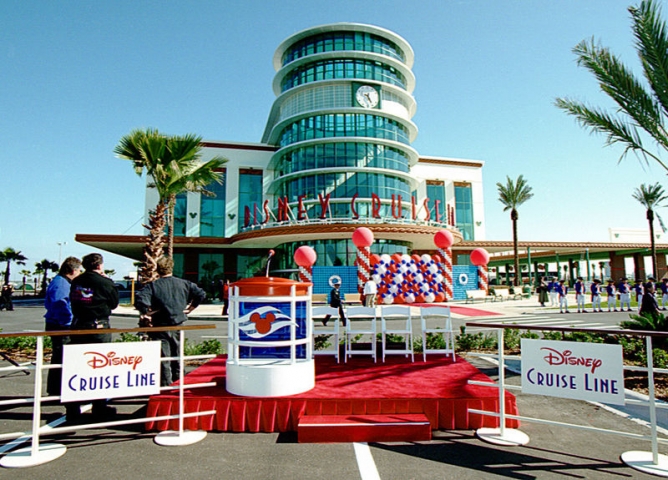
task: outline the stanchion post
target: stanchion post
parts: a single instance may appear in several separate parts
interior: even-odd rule
[[[165,431],[160,433],[154,438],[154,442],[159,445],[166,446],[181,446],[193,444],[202,440],[207,436],[207,432],[203,430],[191,431],[184,431],[184,416],[185,412],[184,401],[185,379],[184,370],[184,355],[185,331],[181,329],[179,333],[179,404],[178,431]]]
[[[476,435],[482,440],[489,443],[506,446],[517,446],[526,445],[529,441],[529,436],[517,429],[507,429],[505,425],[506,420],[505,415],[505,396],[506,391],[505,384],[505,369],[504,346],[504,328],[498,328],[498,364],[499,378],[498,382],[499,398],[499,416],[500,428],[481,428],[476,431]]]
[[[651,452],[637,451],[632,451],[624,452],[620,457],[623,462],[632,468],[647,473],[659,476],[668,477],[668,456],[664,455],[658,453],[658,440],[656,408],[653,363],[653,345],[651,335],[646,335],[646,349],[648,380],[649,412],[650,419],[652,450]]]
[[[13,451],[8,454],[0,460],[0,465],[9,468],[18,468],[29,467],[47,463],[60,457],[66,452],[66,447],[61,444],[46,444],[40,445],[39,440],[39,432],[41,420],[42,379],[44,344],[44,336],[36,336],[36,358],[34,376],[33,413],[31,446]]]

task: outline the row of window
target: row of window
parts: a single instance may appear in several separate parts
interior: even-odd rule
[[[474,240],[474,227],[472,191],[470,185],[455,185],[455,217],[456,225],[460,230],[464,240]]]
[[[340,172],[338,173],[330,173],[309,175],[289,180],[280,186],[277,195],[282,198],[288,197],[289,202],[296,202],[299,196],[304,195],[309,199],[317,199],[319,194],[325,195],[330,194],[332,198],[351,198],[356,195],[363,198],[370,198],[372,194],[376,194],[382,199],[388,199],[395,195],[400,195],[405,199],[409,199],[411,190],[408,181],[401,178],[383,174],[360,172]]]
[[[351,240],[317,240],[306,242],[294,242],[280,247],[285,250],[285,254],[280,257],[286,263],[280,268],[289,269],[293,269],[295,265],[290,263],[294,257],[294,253],[296,249],[303,245],[307,245],[313,248],[317,255],[317,266],[354,266],[357,255],[357,248]],[[371,252],[380,255],[386,253],[390,254],[399,253],[401,254],[408,253],[410,244],[406,242],[380,239],[376,239],[370,248]]]
[[[207,186],[207,190],[213,194],[209,196],[202,195],[200,199],[199,226],[199,235],[207,237],[225,237],[225,229],[226,192],[225,188],[226,172],[221,172],[223,181],[222,184],[215,182]],[[187,201],[186,193],[177,195],[174,212],[174,236],[186,236]]]
[[[284,65],[305,56],[320,53],[334,51],[364,51],[378,53],[387,55],[404,62],[403,53],[396,44],[376,35],[363,32],[329,32],[308,37],[297,42],[284,52],[282,61]]]
[[[409,169],[409,158],[405,153],[395,148],[369,143],[329,143],[327,144],[311,145],[293,150],[282,155],[278,161],[275,168],[277,177],[304,170],[337,167],[361,167],[389,169],[407,173]]]
[[[312,139],[349,136],[378,138],[392,140],[409,145],[409,133],[407,128],[399,122],[378,115],[364,114],[327,114],[303,118],[285,127],[281,133],[279,145],[283,147],[294,143]]]
[[[331,59],[298,66],[284,77],[281,86],[281,91],[284,92],[297,86],[317,81],[337,79],[359,79],[374,80],[405,88],[406,80],[403,74],[395,68],[379,62],[357,59]]]

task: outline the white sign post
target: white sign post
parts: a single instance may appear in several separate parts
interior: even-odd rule
[[[92,344],[69,344],[64,346],[62,371],[61,402],[67,402],[138,396],[158,394],[160,390],[160,341],[149,342],[104,343]]]
[[[592,343],[521,339],[522,359],[522,392],[526,393],[600,402],[609,404],[624,405],[623,351],[621,345],[611,345]]]

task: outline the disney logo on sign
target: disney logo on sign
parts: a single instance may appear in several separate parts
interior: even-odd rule
[[[593,374],[597,368],[601,366],[603,362],[599,359],[584,357],[574,357],[571,350],[565,350],[562,352],[552,348],[544,347],[540,349],[548,352],[544,359],[549,365],[567,365],[591,367],[591,373]]]
[[[86,363],[93,369],[96,369],[114,366],[128,365],[132,366],[132,370],[135,370],[136,368],[143,360],[143,356],[116,356],[116,352],[110,352],[106,354],[90,351],[92,352],[85,352],[83,355],[90,356]]]

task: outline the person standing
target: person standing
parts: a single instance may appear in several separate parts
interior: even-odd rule
[[[574,285],[576,300],[578,311],[578,313],[588,313],[585,309],[585,285],[582,277],[578,277]]]
[[[668,305],[668,278],[663,278],[661,282],[658,285],[661,292],[661,310],[667,310],[666,306]]]
[[[539,291],[539,303],[540,303],[543,308],[548,301],[549,301],[549,297],[548,295],[546,277],[544,276],[542,277],[541,277],[538,289]]]
[[[549,294],[550,300],[550,305],[551,307],[556,306],[559,298],[556,288],[558,284],[557,277],[553,277],[551,281],[548,283],[547,288]]]
[[[659,311],[658,304],[654,295],[654,290],[652,285],[647,285],[642,297],[642,302],[639,310],[639,314],[647,316],[650,315],[658,315]]]
[[[601,293],[600,285],[601,281],[595,278],[590,288],[591,293],[592,309],[593,312],[603,312],[601,308],[601,297],[600,293]]]
[[[75,257],[67,257],[61,265],[58,273],[49,284],[46,290],[44,305],[46,310],[45,316],[45,331],[56,331],[69,330],[72,322],[72,311],[70,301],[71,281],[81,273],[81,260]],[[47,376],[47,393],[51,396],[60,396],[61,390],[62,367],[49,370]],[[63,356],[63,346],[71,342],[69,336],[51,336],[52,347],[51,364],[62,364]]]
[[[365,307],[371,307],[376,308],[377,284],[370,277],[364,285],[363,291],[365,298]]]
[[[557,284],[555,288],[558,296],[559,302],[560,313],[570,313],[568,309],[567,295],[568,291],[568,287],[565,283],[565,280],[560,280]]]
[[[4,305],[7,311],[14,311],[12,298],[13,292],[13,286],[10,282],[3,285],[1,294]]]
[[[633,288],[636,295],[636,299],[638,308],[640,308],[642,302],[643,290],[644,292],[643,284],[640,280],[636,280]]]
[[[102,255],[97,253],[92,253],[82,257],[82,262],[85,272],[72,280],[70,291],[70,299],[73,317],[71,330],[91,330],[97,333],[71,335],[71,344],[110,343],[112,339],[112,334],[102,332],[110,327],[109,318],[113,310],[118,306],[119,296],[112,280],[104,274],[104,261]],[[112,417],[116,414],[116,409],[107,405],[106,398],[92,401],[92,415],[97,420],[102,420]],[[80,402],[71,402],[66,405],[67,421],[76,421],[80,416]]]
[[[620,311],[624,311],[624,305],[627,305],[627,311],[631,311],[631,288],[626,277],[623,277],[618,289],[620,296]]]
[[[169,257],[161,257],[157,263],[158,279],[147,284],[137,293],[134,306],[140,312],[140,324],[145,324],[153,327],[172,326],[180,325],[187,320],[187,315],[200,305],[206,297],[205,291],[190,281],[173,276],[174,261]],[[179,356],[180,347],[178,331],[166,331],[156,332],[149,329],[147,334],[151,340],[157,340],[161,342],[161,354],[163,358]],[[169,362],[161,362],[161,386],[168,386],[179,379],[179,363],[176,359]]]
[[[607,298],[608,312],[612,311],[617,312],[616,303],[616,289],[613,280],[609,279],[607,282],[606,289]]]
[[[222,316],[226,316],[228,315],[229,303],[229,296],[230,282],[228,278],[224,283],[222,287],[222,301],[223,303]]]

